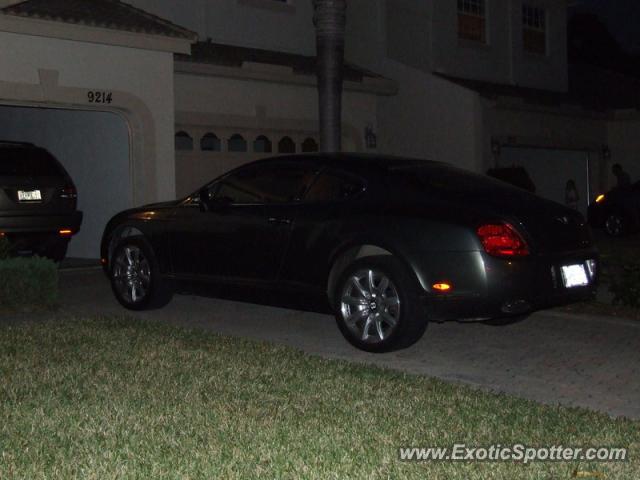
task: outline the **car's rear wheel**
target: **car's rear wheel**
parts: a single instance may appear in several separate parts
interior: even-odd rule
[[[45,249],[42,254],[43,256],[52,260],[57,263],[61,262],[66,256],[69,241],[65,239],[54,239]]]
[[[611,211],[607,216],[604,223],[605,231],[608,235],[615,237],[621,236],[625,233],[627,225],[623,214],[617,211]]]
[[[109,270],[112,289],[119,303],[129,310],[146,310],[164,307],[171,299],[173,293],[163,278],[162,278],[158,262],[151,247],[143,237],[130,237],[122,240],[115,248],[110,264]]]
[[[360,349],[371,352],[386,352],[406,348],[418,341],[423,335],[428,323],[419,294],[419,286],[416,278],[401,262],[390,256],[361,258],[348,267],[339,278],[334,294],[335,313],[338,326],[344,336],[351,344]]]

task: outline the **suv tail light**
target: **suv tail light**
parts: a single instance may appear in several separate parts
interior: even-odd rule
[[[490,255],[500,257],[521,257],[529,255],[529,249],[525,241],[519,233],[510,224],[486,224],[481,226],[477,230],[477,234],[480,239],[485,250]]]
[[[73,186],[66,186],[61,190],[60,194],[60,198],[65,199],[77,199],[77,191],[75,187]]]

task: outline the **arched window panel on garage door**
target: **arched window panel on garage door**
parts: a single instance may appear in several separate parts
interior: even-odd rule
[[[234,134],[229,138],[228,143],[228,152],[247,152],[247,142],[243,136],[239,134]]]
[[[209,132],[202,137],[200,142],[200,146],[202,151],[212,151],[217,152],[221,151],[221,142],[219,138],[215,133]]]
[[[268,137],[261,135],[254,140],[253,146],[254,152],[259,153],[270,153],[273,151],[271,139],[270,141]]]
[[[317,141],[313,138],[308,138],[303,141],[302,146],[302,151],[303,153],[307,153],[318,152],[319,150],[319,145]]]
[[[175,135],[175,151],[192,151],[194,147],[194,142],[192,137],[185,131],[178,131]]]
[[[287,154],[296,153],[296,146],[294,141],[290,137],[286,136],[279,141],[278,146],[278,153]]]

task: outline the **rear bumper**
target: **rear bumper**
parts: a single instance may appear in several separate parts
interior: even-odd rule
[[[6,216],[0,216],[0,232],[11,235],[12,234],[51,233],[57,233],[61,230],[72,230],[74,235],[79,231],[82,223],[83,213],[79,211],[75,211],[68,214],[36,215]]]
[[[464,271],[464,278],[456,278],[456,271],[452,271],[450,278],[454,288],[452,294],[439,294],[433,291],[426,292],[425,301],[429,318],[435,320],[477,320],[515,316],[527,314],[540,309],[588,300],[594,297],[596,292],[600,267],[598,253],[594,250],[558,254],[533,256],[525,259],[511,260],[498,259],[479,252],[471,252],[463,254],[475,260],[468,263],[474,266]],[[569,288],[564,286],[561,266],[583,264],[589,280],[589,285]],[[587,260],[595,260],[595,270],[592,274],[587,267]],[[466,287],[456,292],[456,281]]]

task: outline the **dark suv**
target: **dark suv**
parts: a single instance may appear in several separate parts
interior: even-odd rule
[[[79,231],[83,214],[77,210],[77,191],[69,175],[55,157],[46,150],[27,143],[17,143],[0,141],[0,236],[8,239],[16,255],[38,255],[47,257],[59,262],[65,257],[68,244],[72,236]]]

